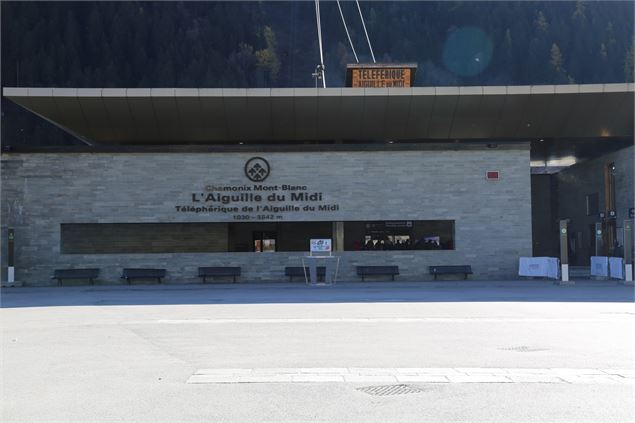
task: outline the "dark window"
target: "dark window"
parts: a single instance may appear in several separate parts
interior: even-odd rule
[[[61,253],[66,254],[101,254],[124,253],[187,253],[210,252],[227,252],[227,223],[110,223],[92,224],[61,224]]]
[[[454,240],[454,220],[439,220],[435,221],[384,221],[362,222],[344,222],[344,234],[345,250],[349,251],[360,250],[451,250],[455,249]]]
[[[333,228],[332,222],[279,222],[273,223],[247,222],[229,223],[228,252],[271,252],[275,251],[286,252],[308,252],[311,238],[332,238]]]
[[[66,254],[113,254],[156,253],[266,252],[308,252],[311,238],[333,238],[333,221],[321,222],[244,222],[220,223],[109,223],[61,224],[61,253]],[[344,246],[346,251],[366,250],[454,250],[454,220],[438,221],[364,221],[344,222]]]

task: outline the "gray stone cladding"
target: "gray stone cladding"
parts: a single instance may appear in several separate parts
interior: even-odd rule
[[[299,266],[302,252],[252,253],[60,254],[60,223],[234,222],[241,215],[271,215],[284,221],[437,220],[455,220],[455,251],[341,251],[340,280],[356,281],[355,265],[398,264],[401,274],[397,279],[406,281],[429,280],[428,265],[472,264],[475,279],[508,279],[517,275],[518,256],[531,256],[531,217],[529,145],[511,144],[493,149],[484,146],[412,151],[184,153],[15,153],[2,155],[2,240],[6,240],[8,227],[14,228],[16,239],[16,281],[29,285],[49,285],[54,268],[99,267],[101,283],[123,283],[119,278],[123,267],[160,267],[168,269],[167,283],[197,282],[196,271],[197,266],[242,266],[242,281],[284,281],[284,266]],[[270,176],[260,185],[278,187],[276,193],[288,195],[277,206],[299,206],[301,211],[270,213],[204,213],[176,212],[176,206],[201,205],[192,201],[193,194],[207,195],[211,186],[254,186],[245,176],[244,164],[255,155],[265,158],[271,166]],[[307,187],[306,194],[322,193],[322,201],[289,201],[289,195],[280,189],[283,184]],[[306,205],[338,206],[328,211],[303,211]],[[487,181],[485,175],[490,170],[500,171],[500,181]],[[6,276],[6,241],[2,245],[3,280]],[[272,204],[265,200],[258,203],[240,203],[239,207]]]

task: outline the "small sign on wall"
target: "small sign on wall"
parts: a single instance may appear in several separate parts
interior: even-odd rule
[[[486,179],[489,181],[498,181],[500,178],[500,172],[498,171],[487,171],[486,174]]]
[[[330,239],[310,239],[310,250],[312,253],[315,252],[331,252],[332,250],[332,240]]]

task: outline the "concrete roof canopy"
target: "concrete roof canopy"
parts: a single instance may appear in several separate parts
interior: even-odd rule
[[[223,89],[197,88],[53,88],[3,87],[3,96],[87,142],[101,144],[210,144],[246,141],[255,142],[268,142],[408,140],[466,140],[475,139],[510,140],[618,137],[633,137],[633,127],[635,83],[615,84],[382,88],[325,88]]]

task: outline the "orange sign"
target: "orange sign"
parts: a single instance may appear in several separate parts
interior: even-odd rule
[[[351,69],[352,73],[352,87],[369,88],[402,87],[411,87],[411,68],[363,68],[361,69]]]

